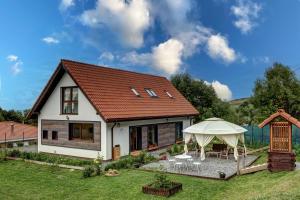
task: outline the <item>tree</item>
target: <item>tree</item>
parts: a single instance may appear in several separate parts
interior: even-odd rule
[[[8,111],[1,108],[0,109],[0,121],[13,121],[21,123],[32,124],[34,125],[37,124],[37,119],[27,119],[26,117],[29,111],[31,110],[27,109],[23,110],[25,111],[13,110],[8,110]]]
[[[263,79],[259,79],[255,82],[255,86],[253,91],[253,95],[251,98],[251,102],[255,108],[257,108],[259,114],[255,121],[258,123],[273,113],[277,111],[277,109],[281,108],[295,117],[300,118],[300,82],[296,77],[294,72],[290,68],[279,63],[274,63],[272,67],[268,68],[266,71]]]
[[[228,103],[223,101],[218,98],[213,88],[203,82],[205,81],[192,79],[190,75],[186,73],[182,74],[178,74],[171,77],[171,82],[192,105],[199,111],[200,115],[196,117],[196,121],[203,120],[210,117],[218,117],[234,122],[236,121],[236,116],[234,111]]]
[[[239,105],[239,106],[236,110],[238,117],[238,123],[241,124],[253,125],[255,120],[256,112],[257,112],[252,103],[248,100]]]

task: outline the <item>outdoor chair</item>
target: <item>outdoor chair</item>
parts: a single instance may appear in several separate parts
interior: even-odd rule
[[[170,169],[174,169],[174,167],[176,160],[174,159],[170,159],[169,157],[168,161]]]
[[[220,158],[226,158],[228,161],[229,155],[229,148],[228,148],[224,150],[220,153]]]
[[[206,153],[207,156],[215,155],[217,158],[220,157],[222,151],[226,149],[227,149],[227,145],[225,144],[213,144],[212,149],[211,151],[207,152]]]
[[[201,163],[199,162],[193,162],[193,165],[195,169],[196,169],[198,174],[200,173],[200,167]]]
[[[177,170],[180,172],[182,172],[183,168],[183,162],[177,162],[174,164],[174,168],[175,172]]]
[[[193,163],[194,159],[192,158],[188,159],[187,160],[187,168],[192,168],[193,167]]]

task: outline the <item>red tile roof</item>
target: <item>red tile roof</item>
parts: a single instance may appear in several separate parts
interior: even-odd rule
[[[155,118],[185,116],[191,116],[199,114],[197,110],[181,95],[171,83],[171,82],[164,77],[157,76],[133,72],[123,70],[104,67],[67,60],[62,60],[60,66],[66,70],[80,88],[87,98],[98,112],[107,122]],[[38,112],[41,107],[38,105],[46,95],[46,90],[50,87],[46,87],[33,108],[32,112]],[[158,96],[158,98],[150,97],[145,90],[145,88],[152,88]],[[138,91],[141,97],[137,97],[131,90],[132,87]],[[170,98],[166,93],[167,90],[174,98]],[[58,74],[60,70],[56,69],[56,74]],[[51,85],[51,80],[47,83]],[[50,78],[54,79],[55,77]]]
[[[0,143],[3,143],[5,140],[5,133],[6,135],[6,141],[15,141],[22,140],[23,138],[23,132],[24,134],[24,139],[26,140],[37,139],[38,130],[37,127],[29,125],[19,123],[10,121],[3,121],[5,122],[0,122]],[[13,126],[13,131],[12,128],[12,124]]]
[[[273,114],[262,122],[263,123],[259,124],[259,127],[262,128],[271,122],[276,118],[281,117],[288,121],[289,122],[293,124],[299,128],[300,128],[300,121],[298,121],[298,120],[287,113],[282,109],[278,109],[278,111],[277,112]]]

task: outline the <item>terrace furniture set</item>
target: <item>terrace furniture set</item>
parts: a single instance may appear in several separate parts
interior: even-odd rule
[[[200,167],[201,163],[197,161],[195,161],[191,155],[183,154],[173,157],[176,159],[170,159],[168,160],[169,162],[170,169],[172,169],[181,173],[181,172],[185,171],[189,171],[189,170],[193,171],[197,171],[197,173],[200,173]]]
[[[218,158],[224,158],[228,159],[229,149],[226,144],[213,144],[212,149],[211,151],[206,152],[206,156],[216,156]]]

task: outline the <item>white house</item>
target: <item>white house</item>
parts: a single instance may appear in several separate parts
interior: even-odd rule
[[[121,156],[127,155],[131,152],[141,150],[151,150],[167,146],[182,140],[182,130],[191,125],[193,116],[198,115],[198,111],[185,99],[165,77],[156,76],[110,68],[66,60],[61,61],[31,110],[29,117],[38,116],[38,151],[59,154],[81,157],[94,158],[99,154],[106,160],[112,159],[112,150],[114,146],[120,145]]]

